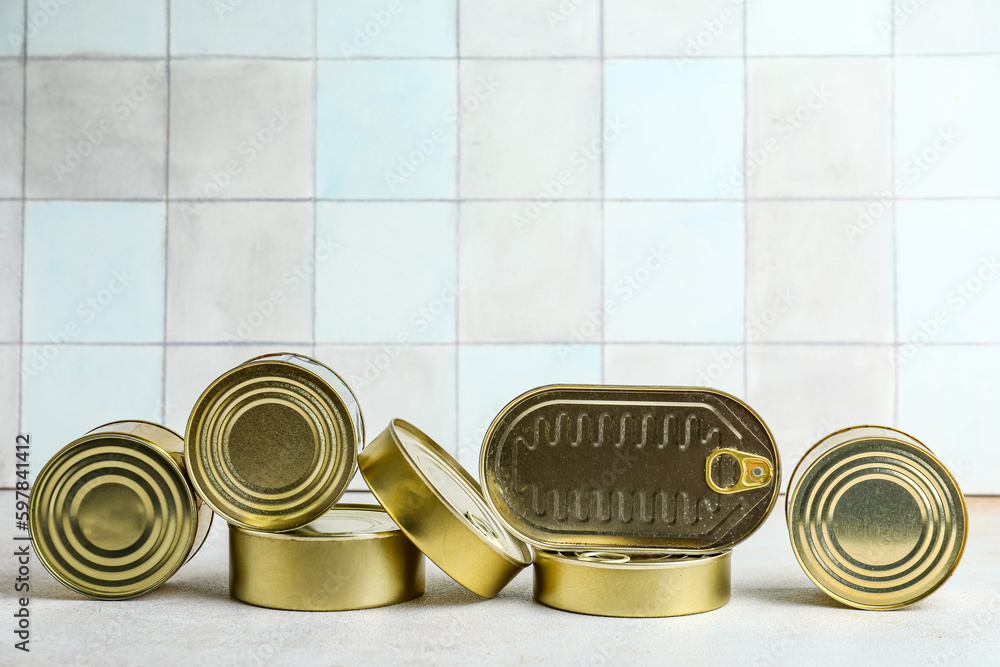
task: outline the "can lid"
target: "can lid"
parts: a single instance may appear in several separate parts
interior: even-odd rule
[[[153,589],[174,574],[186,560],[196,540],[199,504],[178,462],[162,447],[134,433],[114,432],[112,423],[71,443],[57,453],[40,472],[30,495],[29,518],[32,540],[40,561],[62,584],[87,596],[110,600],[131,598]],[[160,426],[162,433],[179,443],[180,436]]]
[[[769,428],[752,408],[734,396],[713,389],[678,387],[590,385],[550,385],[533,389],[512,400],[496,417],[486,433],[480,457],[480,475],[489,505],[513,533],[537,549],[553,552],[584,550],[716,553],[733,547],[758,530],[774,507],[779,492],[780,457]]]
[[[230,590],[233,597],[250,604],[272,608],[311,611],[327,611],[379,607],[411,600],[424,592],[424,557],[380,506],[343,503],[309,524],[289,532],[277,533],[257,531],[230,525]]]
[[[319,518],[341,498],[356,470],[356,452],[364,443],[363,421],[356,397],[341,377],[320,362],[296,354],[275,354],[255,358],[217,378],[197,400],[187,425],[185,457],[193,485],[210,506],[232,524],[256,530],[277,531],[292,530]]]
[[[807,575],[826,593],[845,604],[864,609],[894,609],[916,602],[939,588],[953,572],[963,554],[968,521],[964,499],[956,481],[941,461],[924,445],[906,433],[886,427],[866,426],[849,428],[830,435],[807,452],[792,475],[786,502],[786,515],[793,551]]]
[[[552,552],[536,549],[534,560],[534,597],[541,604],[566,611],[593,615],[636,618],[678,616],[706,612],[723,606],[729,601],[731,593],[731,550],[713,554],[681,554],[648,552],[630,553],[597,551],[575,552]]]
[[[507,530],[487,505],[478,482],[449,454],[423,432],[403,420],[396,419],[358,455],[361,472],[373,493],[399,526],[420,550],[446,573],[468,589],[484,597],[493,597],[523,568],[531,563],[531,553],[527,545]]]

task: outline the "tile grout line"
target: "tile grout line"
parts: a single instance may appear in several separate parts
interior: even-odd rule
[[[22,128],[21,148],[22,152],[21,161],[21,189],[20,270],[19,297],[20,334],[18,345],[18,394],[17,419],[18,435],[22,433],[25,425],[23,416],[25,403],[24,394],[24,373],[25,353],[23,344],[25,337],[24,297],[25,273],[26,209],[26,164],[27,142],[27,76],[28,72],[27,61],[28,48],[27,35],[28,13],[28,0],[24,0],[23,4],[24,12],[22,26],[22,37],[20,58],[22,65]]]
[[[890,72],[890,188],[892,195],[892,208],[890,216],[891,231],[892,261],[893,337],[894,344],[893,355],[893,425],[899,427],[899,399],[900,395],[899,358],[900,345],[898,284],[899,280],[898,255],[898,233],[896,215],[897,192],[895,187],[896,173],[895,155],[896,151],[896,75],[895,71],[896,61],[896,20],[891,20],[890,25],[890,43],[891,49]],[[890,4],[894,6],[893,0],[887,0]]]
[[[744,266],[742,339],[743,349],[742,367],[743,371],[743,399],[749,401],[749,361],[750,351],[748,345],[749,306],[750,246],[749,197],[749,180],[747,176],[747,157],[749,137],[748,133],[749,117],[749,67],[747,55],[747,45],[748,5],[744,3],[742,9],[743,90],[743,102],[744,112],[742,168],[743,174],[743,251]]]
[[[424,198],[375,199],[315,197],[316,202],[353,203],[449,203],[534,202],[535,198]],[[743,199],[711,198],[610,198],[602,199],[598,197],[582,198],[560,198],[553,200],[560,203],[598,203],[602,201],[628,203],[742,203]],[[124,203],[160,203],[164,198],[131,198],[111,197],[105,198],[25,197],[24,201],[41,202]],[[853,197],[822,196],[818,197],[747,197],[747,202],[869,202],[878,201],[878,197]],[[293,198],[248,198],[236,197],[227,199],[219,197],[212,200],[217,204],[266,202],[283,203],[310,203],[314,199],[309,197]],[[922,197],[899,197],[899,201],[915,202],[930,201],[1000,201],[1000,196],[926,196]],[[170,203],[200,202],[204,199],[184,197],[171,197]],[[0,201],[22,201],[21,197],[0,197]]]
[[[795,347],[838,347],[889,348],[898,347],[895,342],[861,341],[833,341],[778,340],[774,341],[755,341],[753,345],[772,347],[788,346]],[[605,341],[605,345],[622,347],[643,346],[676,347],[680,346],[712,348],[738,346],[743,343],[742,339],[721,341],[635,340]],[[289,340],[254,340],[250,341],[175,341],[166,343],[166,347],[244,347],[269,345],[310,346],[310,340],[293,341]],[[479,346],[563,346],[574,342],[569,340],[503,340],[499,341],[470,341],[463,344]],[[164,346],[163,342],[119,341],[64,343],[63,347],[139,347]],[[934,341],[924,344],[925,347],[1000,347],[1000,341]],[[374,347],[398,343],[394,340],[358,341],[321,342],[324,346],[357,347],[369,346]],[[0,341],[0,346],[43,346],[52,344],[50,340],[27,340],[23,341]],[[407,342],[405,347],[426,347],[455,345],[454,341]],[[585,343],[584,346],[596,346],[600,343]]]
[[[605,346],[607,334],[607,315],[605,311],[606,289],[606,267],[607,263],[606,250],[606,196],[606,147],[604,137],[604,130],[606,121],[605,94],[605,33],[604,29],[605,13],[605,5],[604,0],[599,0],[599,34],[600,76],[599,103],[600,107],[599,134],[601,145],[600,180],[601,200],[599,205],[600,221],[600,232],[599,236],[601,265],[600,280],[600,299],[599,310],[602,314],[601,321],[600,370],[601,384],[606,382],[606,363]]]
[[[166,1],[166,43],[165,66],[166,98],[165,103],[166,107],[164,181],[164,230],[163,269],[164,273],[163,292],[163,332],[161,370],[161,414],[159,418],[165,424],[168,416],[167,389],[168,325],[169,275],[170,213],[169,209],[170,199],[170,134],[171,116],[170,112],[171,102],[171,0]]]
[[[312,324],[311,328],[312,336],[312,356],[316,358],[317,344],[318,304],[319,273],[318,254],[318,203],[317,199],[318,187],[318,23],[318,0],[313,0],[312,5],[313,33],[313,106],[312,165],[313,169],[312,174],[313,239],[312,256],[313,260],[312,283]]]
[[[461,187],[461,133],[462,123],[456,123],[455,128],[456,143],[455,166],[455,283],[457,288],[461,286],[461,224],[462,210]],[[461,450],[460,405],[461,398],[460,383],[460,318],[462,297],[460,289],[456,289],[455,302],[454,344],[454,362],[455,374],[454,383],[455,395],[454,408],[455,412],[454,451],[457,457]],[[455,30],[456,108],[461,110],[461,81],[462,65],[461,42],[461,1],[455,1]]]
[[[994,58],[1000,56],[1000,51],[964,52],[885,54],[830,53],[818,54],[746,54],[745,60],[781,60],[860,59],[891,60],[895,58]],[[216,61],[220,60],[243,61],[255,61],[268,60],[275,61],[308,62],[314,59],[310,56],[288,56],[233,54],[178,54],[172,58],[179,61]],[[39,61],[154,61],[163,59],[157,56],[133,55],[74,54],[70,55],[39,55],[32,58]],[[567,56],[471,56],[462,59],[481,61],[530,61],[601,60],[602,56],[571,55]],[[359,55],[348,58],[338,57],[316,57],[320,61],[346,62],[359,61],[413,60],[424,61],[444,61],[456,59],[451,56],[383,56]],[[683,53],[675,54],[660,54],[610,55],[602,58],[608,60],[642,60],[649,61],[672,60],[684,60],[691,57]],[[702,55],[694,58],[698,60],[743,60],[743,55]],[[0,56],[0,60],[14,60],[14,56]]]

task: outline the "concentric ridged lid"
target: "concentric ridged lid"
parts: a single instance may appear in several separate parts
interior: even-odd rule
[[[247,528],[268,531],[293,530],[322,516],[342,496],[355,472],[357,452],[364,442],[363,422],[357,401],[346,383],[336,373],[319,362],[299,355],[280,354],[258,357],[222,375],[198,398],[187,425],[185,457],[192,482],[204,500],[230,523]]]
[[[136,434],[103,432],[86,435],[59,451],[39,473],[30,497],[30,527],[35,550],[45,567],[66,586],[80,593],[102,599],[124,599],[142,594],[168,579],[185,561],[196,538],[198,503],[178,463],[166,452]],[[169,432],[179,442],[181,436]]]
[[[960,489],[949,471],[924,445],[905,433],[882,427],[855,427],[831,435],[807,453],[791,478],[786,508],[790,537],[795,555],[808,576],[825,592],[848,605],[868,609],[890,609],[904,606],[927,596],[943,584],[957,566],[964,548],[967,528],[966,508]]]

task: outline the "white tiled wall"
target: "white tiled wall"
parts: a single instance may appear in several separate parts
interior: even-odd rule
[[[0,437],[32,433],[35,469],[64,443],[106,420],[129,417],[156,419],[180,430],[198,393],[217,374],[261,352],[287,350],[316,355],[346,376],[359,394],[371,437],[396,415],[418,423],[474,470],[481,438],[496,411],[523,390],[549,381],[711,385],[744,397],[769,421],[789,467],[814,440],[843,425],[876,422],[908,429],[942,455],[969,493],[1000,493],[994,418],[1000,391],[1000,4],[992,0],[511,0],[147,0],[0,2]],[[11,456],[0,458],[0,486],[13,482]]]

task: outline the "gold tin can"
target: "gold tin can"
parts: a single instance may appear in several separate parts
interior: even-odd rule
[[[479,485],[458,462],[427,435],[403,420],[396,419],[359,454],[360,469],[371,491],[404,532],[422,552],[458,583],[480,596],[493,597],[525,567],[531,562],[531,553],[527,546],[506,530],[488,508]]]
[[[819,588],[842,603],[862,609],[883,610],[903,607],[924,598],[942,585],[953,572],[963,554],[968,522],[965,502],[957,483],[941,461],[923,444],[906,433],[886,427],[860,426],[844,429],[826,437],[808,451],[792,474],[786,499],[786,517],[793,551],[804,571]]]
[[[382,509],[372,505],[343,504],[336,506],[320,518],[305,526],[290,532],[272,533],[249,530],[230,525],[230,591],[233,598],[254,605],[278,609],[306,611],[333,611],[379,607],[408,601],[422,595],[425,585],[424,557]]]
[[[84,595],[107,600],[128,599],[145,593],[165,582],[196,553],[209,533],[213,512],[196,495],[185,473],[182,437],[166,427],[139,420],[111,422],[93,430],[56,453],[38,474],[29,499],[29,525],[35,551],[45,568],[64,585]]]
[[[489,506],[515,535],[537,548],[549,551],[605,550],[689,553],[715,553],[732,547],[757,530],[771,512],[779,490],[780,460],[772,435],[760,416],[739,399],[715,390],[687,388],[564,385],[536,388],[511,401],[494,420],[486,434],[480,460],[480,473]]]
[[[680,616],[710,611],[726,605],[731,596],[731,551],[694,555],[644,553],[590,552],[558,553],[535,549],[534,563],[534,597],[540,603],[557,609],[591,615],[638,618]]]
[[[355,395],[339,375],[318,361],[295,354],[271,354],[252,359],[216,379],[198,399],[188,420],[186,457],[193,484],[205,501],[231,524],[254,530],[281,532],[304,526],[321,517],[341,498],[356,470],[356,454],[364,442],[363,417]]]

